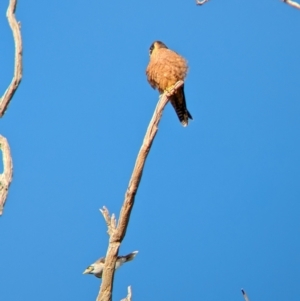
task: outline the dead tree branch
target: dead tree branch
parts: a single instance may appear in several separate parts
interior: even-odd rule
[[[208,2],[210,0],[203,0],[199,1],[201,0],[196,0],[196,5],[202,5]]]
[[[295,8],[300,9],[300,4],[294,1],[288,0],[282,0],[283,2]]]
[[[99,209],[103,216],[106,222],[108,229],[108,233],[110,237],[116,229],[116,219],[113,213],[111,217],[110,217],[108,209],[107,209],[104,205],[102,209]]]
[[[15,16],[15,12],[17,3],[17,0],[10,0],[6,16],[7,14],[8,21],[12,31],[15,44],[15,66],[13,79],[2,97],[0,99],[0,117],[4,117],[3,116],[10,102],[20,83],[22,78],[22,44],[20,28],[20,23],[16,20]]]
[[[22,77],[22,43],[20,29],[20,24],[16,21],[15,14],[17,0],[10,0],[6,15],[13,34],[14,41],[15,45],[15,66],[13,79],[3,95],[0,99],[0,117],[4,117],[3,116],[9,104],[21,81]],[[8,142],[6,138],[0,135],[0,150],[2,151],[3,165],[4,169],[2,174],[0,174],[0,215],[2,215],[8,192],[9,187],[11,183],[12,179],[13,170],[12,159]]]
[[[100,210],[105,220],[108,227],[108,233],[110,237],[108,249],[106,255],[105,265],[102,278],[102,282],[98,296],[96,300],[99,301],[112,301],[112,294],[114,273],[115,269],[114,269],[118,253],[119,247],[126,233],[126,230],[129,222],[131,211],[133,207],[135,198],[142,175],[144,165],[158,129],[158,125],[162,116],[163,110],[167,103],[170,96],[176,90],[183,85],[183,81],[178,81],[171,90],[172,91],[162,94],[156,107],[152,118],[147,129],[142,145],[138,154],[129,184],[125,194],[125,198],[120,214],[117,227],[116,224],[116,220],[114,216],[110,218],[108,210],[104,207]]]
[[[132,294],[131,287],[132,286],[128,286],[128,292],[127,297],[121,300],[122,301],[131,301]]]
[[[12,180],[13,168],[12,161],[9,144],[6,138],[0,135],[0,150],[2,151],[3,165],[3,172],[0,176],[0,215],[2,215],[3,211],[3,210],[7,196],[9,187]]]
[[[246,301],[250,301],[244,289],[241,289],[241,291],[245,300]]]

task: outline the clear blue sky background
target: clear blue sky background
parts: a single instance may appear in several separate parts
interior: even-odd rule
[[[132,285],[134,300],[243,300],[239,288],[245,288],[251,300],[280,300],[299,301],[300,265],[299,179],[300,163],[300,60],[300,12],[276,0],[252,1],[212,1],[199,8],[193,1],[162,0],[142,1],[54,0],[50,1],[20,0],[17,9],[17,18],[21,21],[24,47],[24,79],[1,123],[0,133],[8,138],[12,151],[14,166],[14,177],[4,214],[0,219],[1,229],[0,284],[1,300],[44,300],[96,300],[100,282],[96,277],[82,275],[83,270],[96,259],[106,253],[108,238],[104,221],[98,210],[104,205],[118,215],[137,153],[158,98],[158,93],[148,85],[145,75],[150,43],[159,39],[187,58],[190,68],[185,87],[188,107],[194,119],[186,129],[181,126],[171,106],[167,106],[146,165],[127,233],[120,250],[124,254],[139,249],[136,260],[122,267],[116,274],[113,300],[119,300],[127,295],[127,285]],[[0,2],[0,25],[1,57],[0,91],[2,95],[12,77],[14,53],[12,35],[5,16],[8,0]]]

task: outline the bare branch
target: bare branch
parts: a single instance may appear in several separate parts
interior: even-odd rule
[[[0,176],[0,215],[2,215],[3,211],[3,210],[7,196],[9,187],[12,180],[13,170],[12,160],[11,156],[10,149],[8,142],[6,138],[0,135],[0,150],[2,151],[3,163],[3,172]]]
[[[136,193],[142,176],[144,165],[158,129],[158,125],[162,116],[163,110],[167,103],[169,98],[177,89],[183,85],[183,81],[178,81],[169,92],[162,94],[156,107],[152,118],[147,129],[142,145],[138,154],[129,184],[125,195],[125,199],[121,210],[117,228],[114,231],[108,230],[110,236],[108,249],[106,255],[105,265],[102,277],[102,282],[98,296],[96,301],[111,301],[112,297],[113,281],[116,261],[118,253],[119,247],[126,233],[126,230],[129,222],[131,211],[133,207]],[[112,223],[109,219],[109,215],[106,208],[101,210],[104,212],[103,214],[109,229]]]
[[[132,286],[128,286],[128,292],[127,297],[121,300],[122,301],[131,301],[132,294],[131,287]]]
[[[295,8],[300,9],[300,4],[297,3],[297,2],[289,0],[282,0],[283,2]]]
[[[202,5],[208,2],[210,0],[196,0],[196,5]]]
[[[241,291],[245,300],[246,301],[250,301],[244,289],[241,289]]]
[[[15,13],[17,2],[17,0],[10,0],[9,5],[7,11],[7,18],[13,34],[15,45],[15,64],[14,75],[12,80],[9,86],[0,100],[0,117],[4,117],[3,116],[10,102],[20,83],[22,78],[22,43],[20,29],[20,23],[16,22]]]
[[[107,231],[110,237],[112,235],[116,228],[116,219],[113,213],[111,217],[110,217],[108,209],[107,209],[104,205],[102,209],[99,209],[103,216],[106,222],[108,229],[108,231]]]
[[[133,206],[135,196],[141,179],[144,166],[146,160],[151,147],[158,129],[158,125],[162,116],[163,110],[167,103],[170,96],[179,88],[183,85],[183,81],[178,81],[170,91],[165,93],[161,96],[159,101],[156,107],[152,118],[147,129],[142,145],[138,154],[131,178],[125,195],[125,199],[123,205],[121,209],[120,216],[118,224],[118,230],[115,240],[122,240],[126,233],[126,229],[129,221],[131,210]]]

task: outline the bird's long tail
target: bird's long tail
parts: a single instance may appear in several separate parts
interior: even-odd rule
[[[125,258],[124,259],[124,262],[127,262],[133,260],[138,252],[139,251],[135,251],[127,255],[121,257]]]
[[[191,115],[187,109],[184,91],[184,85],[176,90],[174,94],[170,97],[170,101],[173,106],[178,117],[182,125],[185,127],[188,125],[188,119],[193,119]]]

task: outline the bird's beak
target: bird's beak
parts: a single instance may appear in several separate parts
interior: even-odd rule
[[[93,269],[92,265],[91,267],[90,265],[88,268],[87,267],[83,273],[84,274],[90,274]]]

